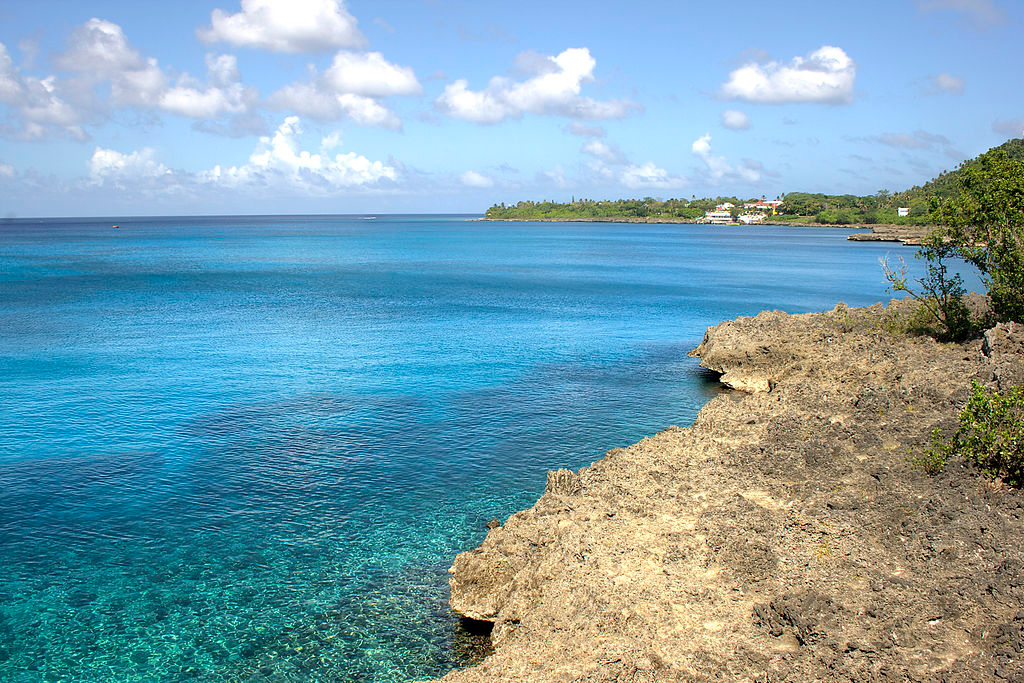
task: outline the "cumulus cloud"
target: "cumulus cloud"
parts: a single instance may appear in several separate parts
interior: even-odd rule
[[[302,151],[298,139],[302,131],[300,120],[297,116],[288,116],[272,136],[262,137],[257,148],[251,155],[247,163],[240,166],[223,167],[219,165],[198,175],[202,182],[233,188],[247,188],[264,187],[297,190],[304,194],[332,194],[341,189],[372,186],[385,181],[395,181],[398,176],[396,169],[379,161],[373,161],[352,152],[332,155],[323,145],[318,152]],[[339,143],[337,138],[321,141],[331,143],[332,148]]]
[[[721,118],[722,125],[727,128],[733,130],[745,130],[750,128],[750,119],[745,113],[735,110],[727,110],[722,113]]]
[[[379,52],[357,53],[342,51],[335,56],[331,66],[322,74],[314,74],[309,82],[289,84],[270,97],[271,106],[283,110],[287,110],[322,121],[333,121],[348,117],[360,125],[398,129],[402,127],[399,118],[377,99],[397,95],[420,95],[423,89],[411,68],[390,63]]]
[[[1024,137],[1024,120],[1018,119],[1010,119],[1006,120],[997,120],[993,122],[992,127],[993,131],[1002,135],[1009,137]]]
[[[323,75],[323,82],[335,92],[348,93],[371,97],[383,97],[395,95],[420,95],[423,89],[411,68],[390,63],[379,52],[361,53],[342,51],[335,55],[332,65]]]
[[[739,166],[735,167],[728,162],[724,156],[714,154],[712,150],[710,133],[706,133],[691,144],[691,151],[702,160],[711,179],[716,181],[724,180],[755,182],[761,179],[762,171],[759,163],[752,160],[746,160]]]
[[[666,170],[658,167],[651,161],[638,166],[630,164],[621,171],[620,180],[623,185],[631,189],[652,188],[665,188],[678,187],[685,184],[682,178],[670,175]]]
[[[72,32],[68,45],[68,49],[56,58],[57,65],[69,71],[77,72],[91,85],[104,81],[110,82],[110,95],[112,103],[119,106],[154,106],[167,86],[167,76],[154,58],[145,59],[129,43],[120,26],[109,21],[93,18]]]
[[[170,169],[155,160],[155,150],[147,147],[127,154],[111,149],[96,147],[94,152],[88,163],[90,181],[96,185],[110,184],[119,187],[129,184],[134,184],[143,179],[150,179],[171,175]]]
[[[918,0],[918,7],[923,11],[934,11],[947,10],[965,13],[973,18],[976,23],[983,25],[989,25],[998,23],[1004,18],[1005,13],[994,5],[991,0]]]
[[[2,162],[0,162],[0,179],[13,179],[16,175],[16,170],[13,165]]]
[[[53,133],[71,137],[81,141],[89,138],[82,127],[85,117],[84,113],[67,100],[55,76],[48,76],[42,79],[32,76],[22,75],[13,63],[4,44],[0,43],[0,104],[8,105],[15,114],[12,118],[14,125],[4,125],[0,130],[5,137],[30,141],[40,140]]]
[[[627,159],[621,150],[615,143],[601,141],[603,140],[593,139],[582,145],[581,152],[594,157],[606,163],[614,165],[621,165],[627,163]]]
[[[483,188],[493,187],[494,183],[493,179],[489,177],[472,170],[469,170],[459,176],[461,182],[467,186]]]
[[[578,121],[571,121],[565,128],[566,131],[574,135],[585,137],[602,138],[606,135],[606,131],[601,126],[591,126]]]
[[[343,48],[361,48],[368,42],[357,27],[357,22],[340,0],[241,0],[241,12],[232,15],[216,8],[211,15],[211,25],[197,30],[198,38],[207,43],[226,42],[234,46],[256,48],[285,53],[321,52]]]
[[[953,94],[963,94],[964,90],[964,80],[946,73],[942,73],[931,78],[930,80],[934,88],[940,91],[947,92]]]
[[[591,120],[623,118],[639,106],[626,100],[598,101],[580,94],[584,84],[594,80],[593,72],[596,64],[588,48],[569,48],[555,57],[524,53],[517,60],[516,69],[529,77],[517,82],[505,77],[493,77],[484,91],[470,90],[466,79],[459,79],[446,86],[444,93],[435,101],[436,109],[450,116],[478,124],[495,124],[510,118],[518,118],[527,113],[542,115],[559,115],[574,119]]]
[[[800,103],[849,104],[853,102],[856,64],[840,47],[824,46],[803,57],[794,57],[788,65],[773,61],[765,63],[750,62],[731,72],[728,80],[721,88],[721,96],[728,98],[763,104]]]
[[[259,94],[254,87],[242,85],[237,63],[237,58],[232,55],[206,55],[209,85],[204,86],[185,74],[174,87],[169,88],[162,93],[159,100],[159,106],[162,110],[185,117],[199,119],[214,119],[226,114],[244,114],[252,109],[258,100]]]

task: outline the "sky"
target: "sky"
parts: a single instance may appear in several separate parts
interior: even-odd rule
[[[772,198],[791,191],[867,194],[917,186],[963,161],[1024,132],[1024,53],[1017,42],[1024,29],[1024,4],[1018,0],[865,0],[857,3],[745,0],[560,3],[441,0],[180,0],[174,3],[92,0],[0,0],[0,217],[218,214],[481,213],[493,203],[550,200],[728,196]]]

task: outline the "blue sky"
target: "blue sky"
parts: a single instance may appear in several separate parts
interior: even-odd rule
[[[0,4],[0,216],[28,216],[275,213],[481,212],[494,202],[536,199],[777,195],[789,191],[870,193],[912,187],[1024,131],[1024,53],[1016,43],[1024,27],[1024,3],[1007,0],[895,0],[853,3],[811,2],[465,2],[442,0],[223,0],[164,3],[14,0]]]

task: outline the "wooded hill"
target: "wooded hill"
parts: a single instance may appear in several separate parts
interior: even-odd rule
[[[881,223],[926,225],[933,223],[932,212],[934,204],[939,198],[956,196],[958,185],[957,180],[964,168],[978,162],[978,157],[960,163],[956,169],[945,172],[921,186],[894,193],[884,190],[866,196],[795,192],[781,195],[780,215],[771,217],[770,221],[783,223],[858,224],[871,225]],[[487,219],[549,220],[570,219],[645,219],[694,220],[721,203],[730,202],[740,208],[745,202],[754,202],[765,197],[742,200],[736,197],[694,198],[688,199],[659,200],[652,197],[603,201],[574,198],[571,203],[521,201],[514,205],[496,204],[485,213]],[[1002,150],[1010,159],[1024,159],[1024,139],[1012,139],[988,152]],[[911,213],[906,217],[897,216],[898,207],[908,207]]]

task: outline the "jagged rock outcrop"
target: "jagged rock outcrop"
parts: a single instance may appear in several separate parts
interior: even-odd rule
[[[936,226],[890,225],[871,225],[871,232],[850,234],[847,239],[853,241],[876,241],[899,242],[908,246],[920,246],[925,238],[934,230]]]
[[[900,305],[804,315],[765,313],[712,327],[695,353],[743,392],[724,392],[702,409],[692,427],[668,429],[579,470],[550,472],[546,491],[534,506],[491,528],[481,546],[458,556],[451,570],[451,605],[464,616],[493,622],[494,653],[478,666],[449,674],[444,681],[593,681],[1024,680],[1024,554],[1021,547],[1024,494],[997,484],[956,459],[934,478],[911,464],[909,454],[924,447],[933,427],[951,431],[974,378],[992,387],[1020,381],[1024,358],[1024,327],[1005,324],[962,346],[891,333]]]

